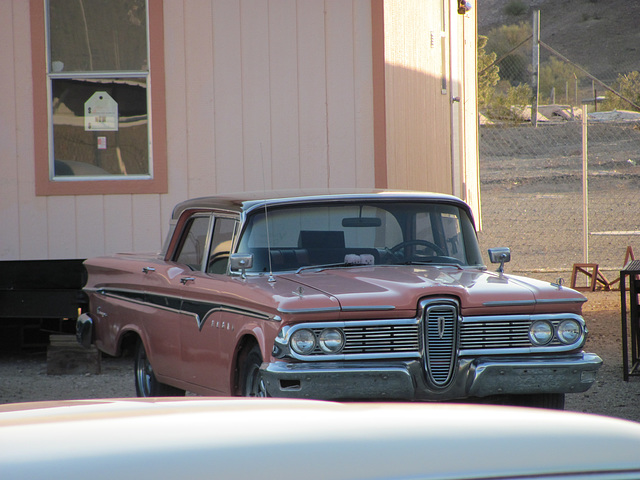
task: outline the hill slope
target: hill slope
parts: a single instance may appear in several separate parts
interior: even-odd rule
[[[501,25],[532,21],[532,9],[539,9],[541,21],[541,40],[600,79],[608,83],[614,81],[618,74],[640,69],[640,0],[476,0],[479,33],[485,35],[492,29]],[[526,12],[517,16],[505,14],[505,6],[513,3],[518,3],[526,7]]]

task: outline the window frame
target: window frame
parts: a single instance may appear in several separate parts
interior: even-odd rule
[[[51,178],[50,156],[53,145],[50,106],[49,74],[47,63],[47,0],[30,0],[31,35],[32,49],[33,110],[35,185],[36,196],[72,195],[135,194],[160,194],[168,192],[167,163],[166,98],[164,50],[163,0],[147,0],[148,30],[148,54],[149,64],[147,102],[149,117],[149,177],[130,179],[123,177],[104,179],[84,179],[80,178],[57,180]]]

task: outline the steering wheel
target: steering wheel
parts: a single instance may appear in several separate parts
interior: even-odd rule
[[[446,253],[443,248],[439,246],[432,242],[424,240],[419,239],[410,240],[401,242],[394,246],[389,250],[393,255],[397,254],[401,250],[409,246],[417,245],[425,247],[433,251],[436,255],[441,256],[446,256]]]

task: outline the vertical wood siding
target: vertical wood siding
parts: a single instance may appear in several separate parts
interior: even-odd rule
[[[0,260],[78,258],[123,251],[159,249],[167,231],[169,214],[175,203],[190,197],[235,191],[287,188],[374,187],[371,36],[371,0],[216,0],[164,1],[168,177],[168,194],[138,194],[35,197],[33,113],[45,115],[45,107],[33,109],[29,3],[22,0],[0,0],[0,62],[13,68],[0,69],[0,170]]]
[[[443,95],[441,86],[442,68],[442,52],[441,43],[442,17],[441,4],[448,3],[441,0],[384,0],[386,103],[387,151],[388,187],[393,188],[405,188],[447,193],[453,193],[453,181],[451,167],[451,113],[450,100],[451,96],[450,71],[444,70],[447,77],[447,92]],[[445,37],[447,53],[450,47]],[[444,63],[448,66],[448,57]]]
[[[0,258],[18,258],[20,254],[20,220],[17,205],[20,197],[18,175],[18,152],[17,135],[18,131],[17,116],[17,90],[19,82],[17,78],[17,69],[9,68],[0,68],[0,85],[2,92],[0,96],[0,223]],[[0,0],[0,60],[1,65],[13,65],[16,52],[18,39],[14,30],[15,18],[19,16],[19,12],[13,11],[20,6],[14,7],[13,2],[5,0]]]
[[[374,122],[371,0],[148,0],[153,5],[163,4],[168,174],[168,193],[65,196],[35,196],[33,120],[46,113],[46,105],[34,105],[30,41],[42,42],[30,29],[30,3],[23,0],[0,0],[0,63],[9,67],[0,71],[0,260],[82,258],[122,251],[158,251],[167,233],[169,216],[174,205],[187,198],[220,193],[288,188],[341,187],[375,187]],[[465,120],[456,144],[451,148],[451,91],[441,94],[440,8],[442,0],[384,0],[384,91],[386,111],[382,111],[386,152],[378,160],[379,175],[389,187],[458,193],[477,207],[478,202],[476,157],[464,158],[477,140],[475,125],[475,70],[475,43],[461,47],[461,24],[474,36],[475,16],[468,16],[462,23],[452,14],[449,35],[461,68],[451,68],[450,76],[466,75],[465,84],[457,86],[466,104],[462,110]],[[451,156],[457,147],[460,151],[460,163],[452,173]],[[31,0],[31,6],[44,9],[43,0]],[[436,48],[431,48],[431,31],[435,34]]]

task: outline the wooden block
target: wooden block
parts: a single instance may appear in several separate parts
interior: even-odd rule
[[[94,345],[87,349],[78,344],[74,335],[50,335],[50,344],[47,350],[47,375],[54,375],[83,374],[101,374],[101,354]]]

